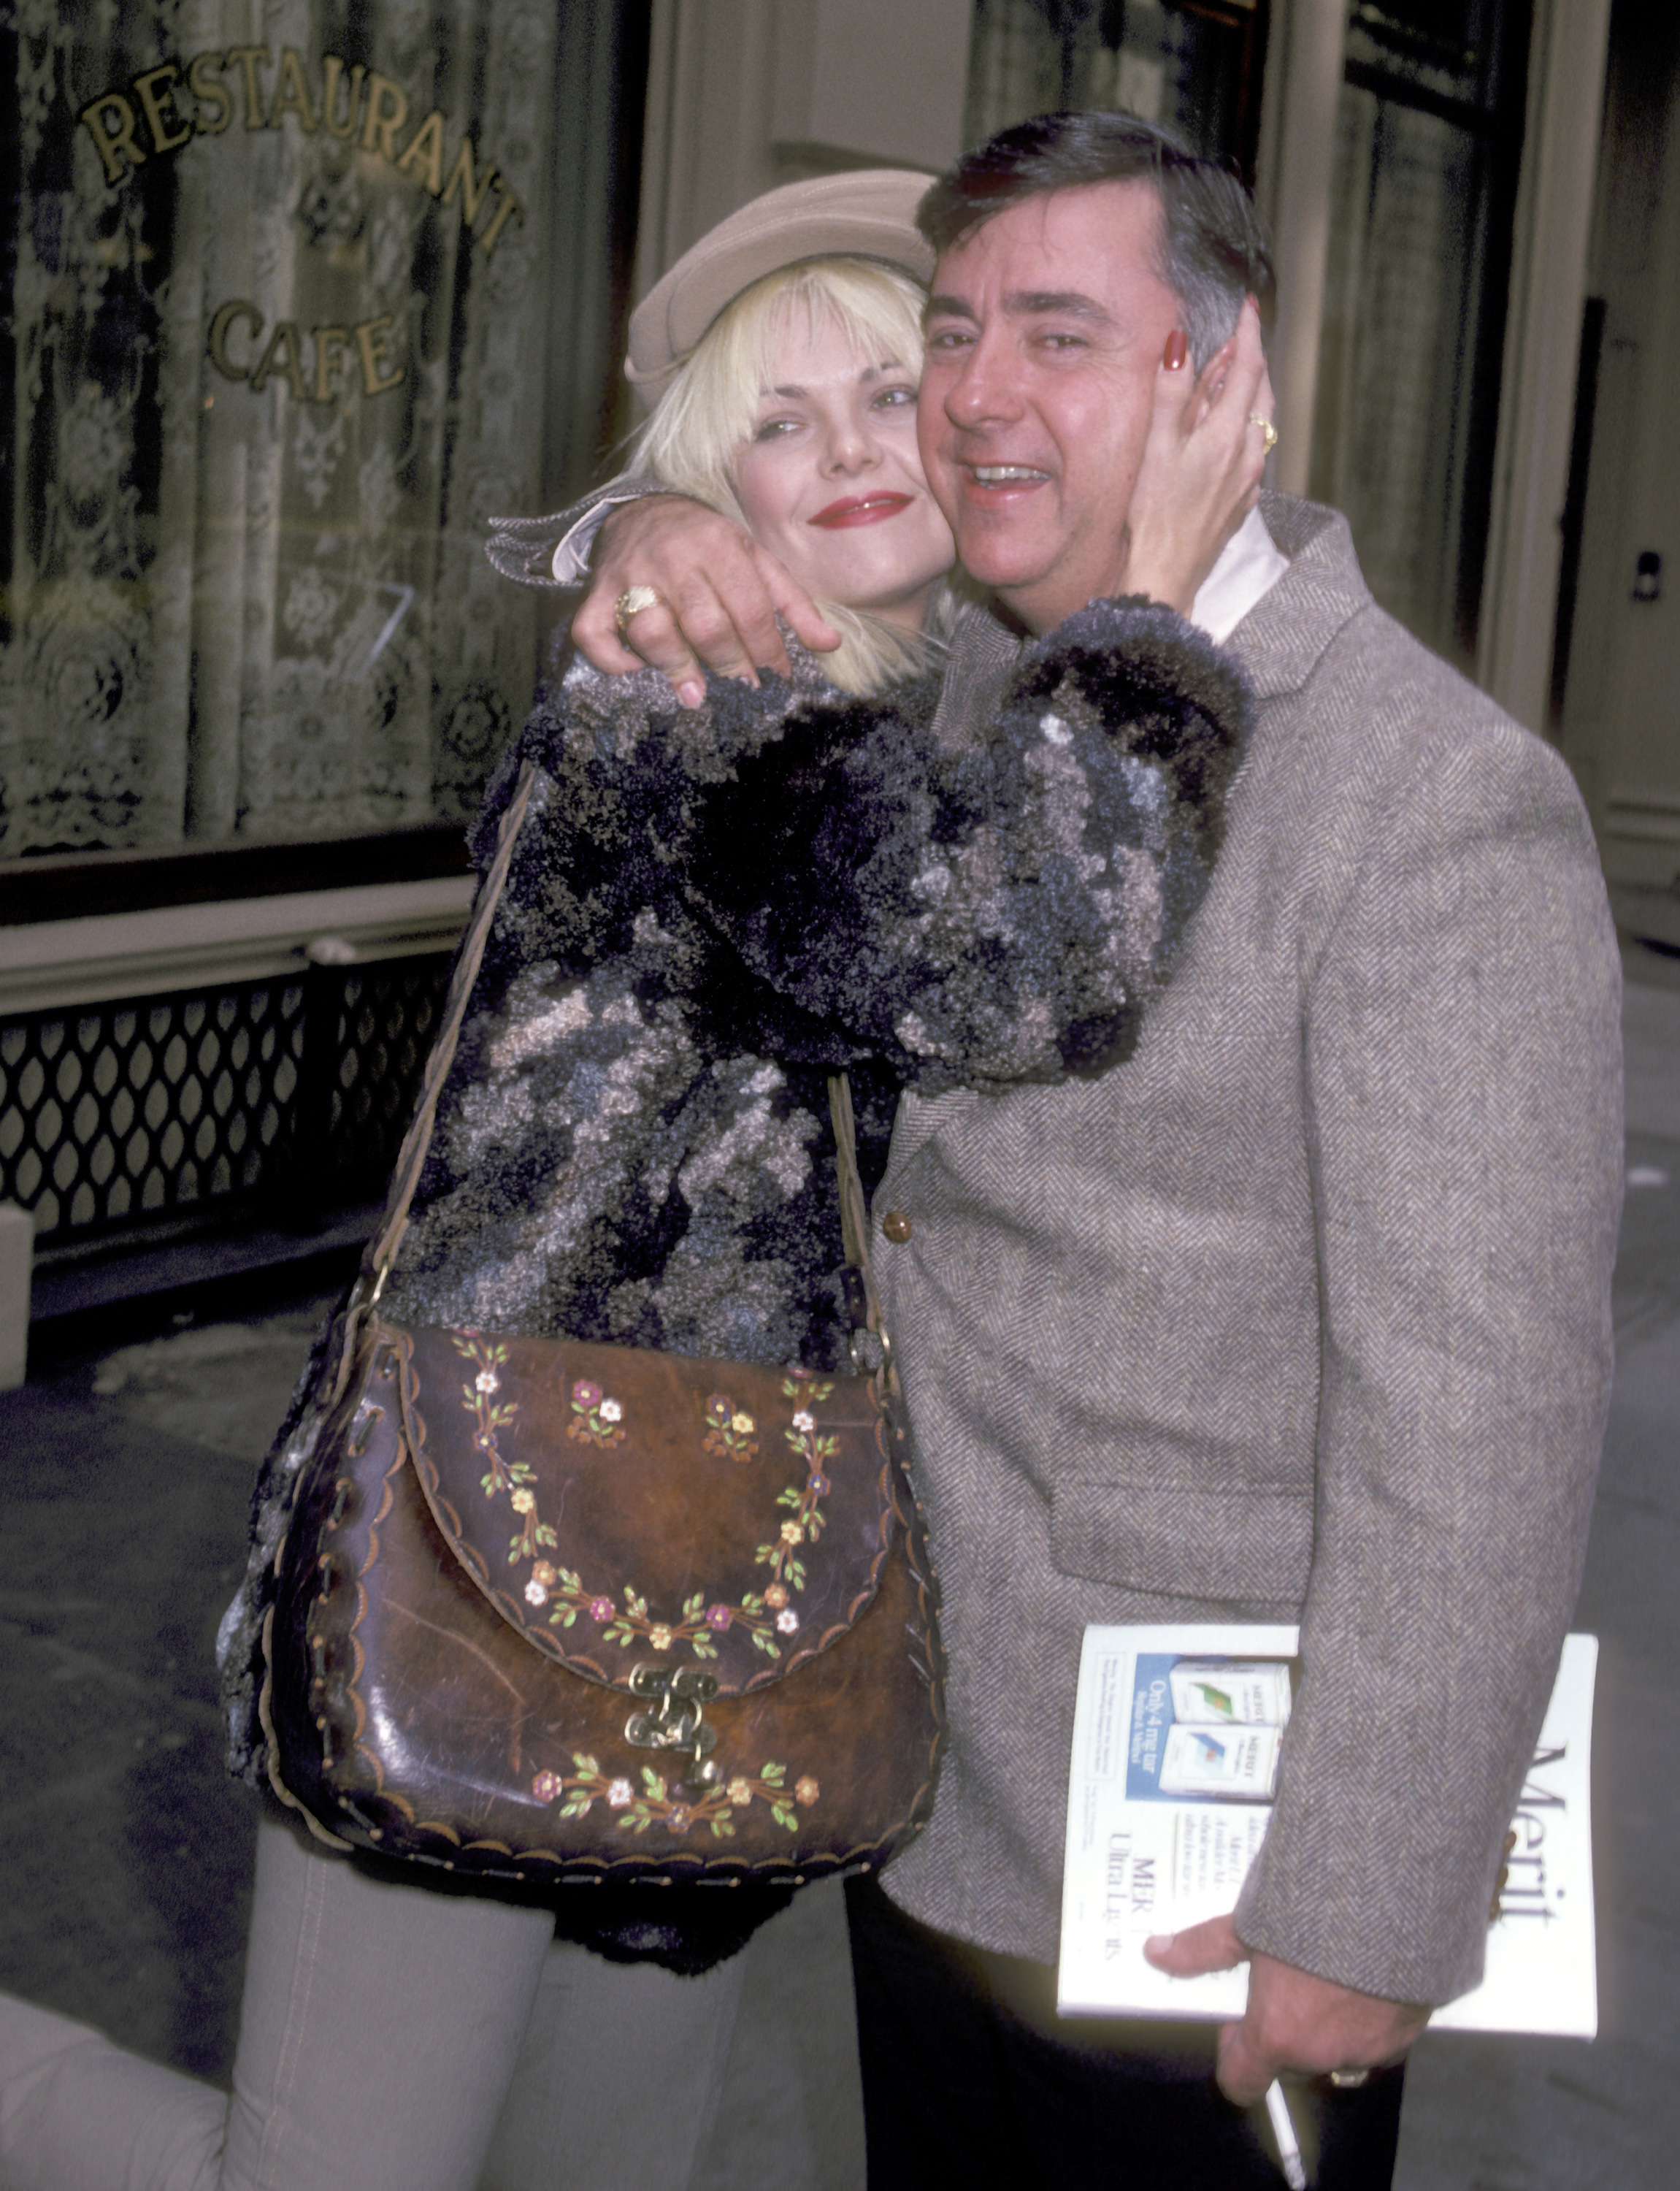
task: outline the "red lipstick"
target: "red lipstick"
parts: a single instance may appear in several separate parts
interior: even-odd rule
[[[810,524],[829,529],[846,529],[883,521],[898,514],[912,502],[910,495],[895,492],[882,492],[862,496],[843,498],[827,506],[808,521]]]

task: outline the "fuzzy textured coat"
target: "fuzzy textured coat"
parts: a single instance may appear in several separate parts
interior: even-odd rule
[[[704,1356],[831,1368],[840,1359],[838,1205],[826,1078],[851,1073],[866,1164],[879,1170],[900,1092],[990,1091],[1093,1074],[1129,1055],[1211,876],[1246,714],[1242,685],[1187,625],[1161,609],[1103,604],[1086,611],[1024,659],[982,743],[951,751],[932,736],[933,680],[871,703],[833,693],[808,662],[796,684],[719,685],[701,713],[678,714],[656,674],[610,681],[579,666],[531,719],[490,794],[480,850],[523,761],[539,771],[388,1298],[400,1320],[552,1333]]]
[[[610,680],[577,663],[536,707],[492,786],[474,842],[482,865],[522,765],[537,771],[384,1305],[394,1319],[627,1344],[703,1357],[829,1368],[839,1360],[841,1235],[827,1075],[851,1074],[865,1180],[881,1170],[900,1092],[1002,1091],[1098,1074],[1129,1055],[1175,964],[1213,871],[1250,713],[1246,684],[1207,641],[1171,612],[1137,602],[1095,604],[1022,655],[984,737],[952,748],[934,734],[937,678],[865,702],[835,692],[809,659],[758,690],[719,682],[700,712],[682,712],[656,674]],[[259,1780],[264,1756],[253,1711],[261,1628],[289,1483],[310,1448],[313,1363],[255,1490],[250,1572],[219,1639],[234,1770]]]

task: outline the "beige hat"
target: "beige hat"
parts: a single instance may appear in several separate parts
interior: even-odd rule
[[[681,362],[725,305],[758,279],[799,261],[836,254],[855,254],[887,261],[924,283],[931,278],[935,254],[914,225],[915,209],[933,179],[916,172],[883,169],[859,171],[803,180],[767,192],[722,221],[686,252],[655,285],[631,316],[626,375],[650,403],[662,393]]]

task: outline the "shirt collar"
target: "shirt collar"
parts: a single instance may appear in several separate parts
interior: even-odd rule
[[[1257,506],[1249,513],[1221,553],[1194,600],[1189,619],[1217,643],[1223,643],[1255,606],[1289,570],[1289,560],[1277,546]]]

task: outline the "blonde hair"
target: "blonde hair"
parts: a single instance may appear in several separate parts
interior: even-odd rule
[[[836,255],[798,263],[763,277],[729,303],[695,344],[633,443],[628,469],[707,504],[749,529],[734,483],[734,465],[756,422],[758,403],[790,320],[803,309],[814,326],[833,327],[869,359],[889,359],[915,377],[920,374],[923,347],[921,316],[925,293],[911,277],[883,261]],[[941,586],[927,635],[918,637],[876,616],[828,601],[818,605],[842,636],[841,647],[820,659],[823,674],[842,689],[865,695],[927,667],[939,654],[948,621],[947,588]]]

